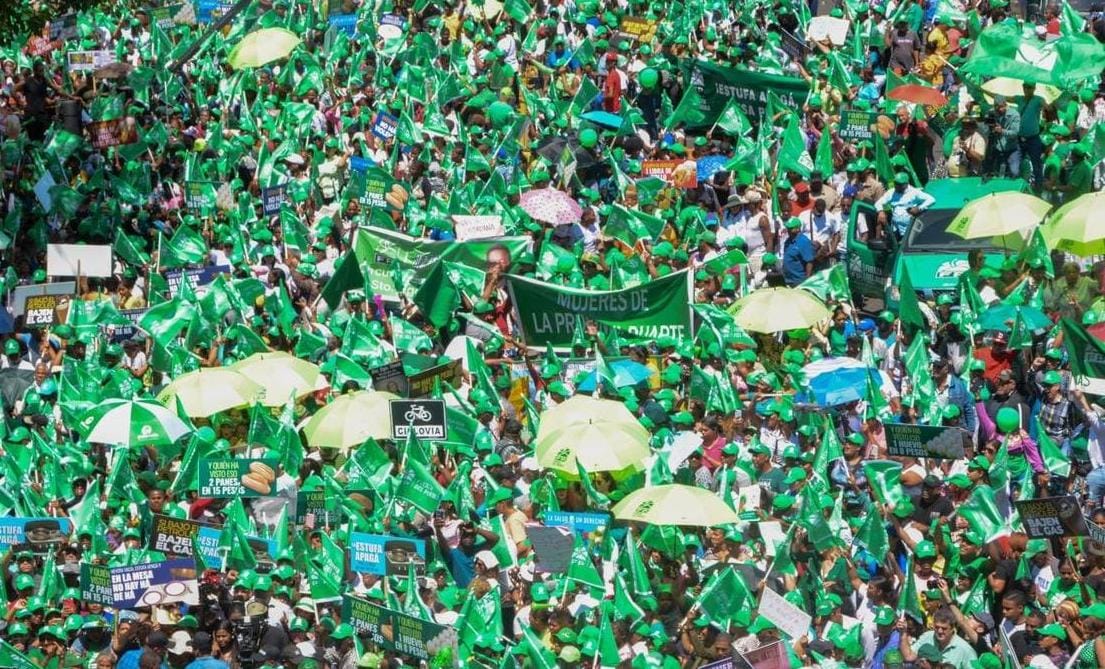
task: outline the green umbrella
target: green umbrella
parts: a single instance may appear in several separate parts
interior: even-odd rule
[[[312,447],[348,449],[361,445],[369,438],[382,439],[393,439],[390,401],[399,398],[391,393],[368,391],[359,391],[340,396],[299,425]]]
[[[960,211],[948,226],[948,232],[966,239],[989,238],[995,237],[1001,238],[1007,235],[1017,235],[1022,242],[1026,235],[1025,230],[1029,230],[1040,223],[1051,208],[1050,203],[1030,194],[1016,191],[1006,191],[986,194],[967,203]]]
[[[168,445],[190,432],[190,428],[174,413],[162,405],[152,401],[111,399],[102,402],[88,411],[80,421],[79,427],[88,442],[127,446]]]
[[[1083,257],[1105,253],[1105,219],[1100,215],[1105,209],[1105,192],[1099,191],[1085,194],[1058,208],[1041,227],[1042,236],[1052,248],[1068,252]]]
[[[639,489],[628,495],[612,509],[614,517],[621,520],[636,521],[654,525],[694,526],[709,527],[738,523],[739,519],[736,513],[714,493],[704,488],[679,484],[669,484]]]
[[[301,39],[294,33],[282,28],[265,28],[248,34],[233,48],[228,57],[228,62],[233,69],[241,69],[261,67],[271,62],[286,58],[291,51],[301,43]]]
[[[262,393],[262,387],[234,369],[226,368],[203,368],[180,376],[163,389],[157,398],[158,402],[172,408],[179,399],[187,416],[194,417],[207,417],[229,409],[249,404]]]
[[[258,399],[264,406],[284,406],[291,397],[298,398],[315,391],[320,380],[320,371],[318,366],[284,352],[258,352],[234,364],[229,368],[241,373],[252,381],[262,386],[263,396]]]
[[[620,402],[577,395],[541,414],[536,442],[536,457],[540,466],[574,474],[578,473],[577,460],[587,472],[618,471],[631,467],[639,468],[650,453],[648,445],[649,433]]]
[[[830,312],[821,300],[807,291],[793,288],[765,288],[754,292],[738,300],[729,310],[736,316],[737,324],[748,331],[768,333],[807,328],[811,327],[830,316]]]

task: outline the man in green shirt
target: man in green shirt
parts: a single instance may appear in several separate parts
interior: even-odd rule
[[[1064,192],[1064,202],[1068,202],[1092,190],[1092,170],[1086,158],[1085,150],[1080,146],[1075,145],[1070,152],[1070,166],[1068,174],[1067,183],[1055,186],[1057,190]]]
[[[1035,95],[1035,84],[1027,82],[1023,86],[1024,96],[1020,105],[1020,126],[1018,135],[1020,142],[1022,154],[1030,161],[1032,169],[1032,182],[1034,187],[1038,189],[1042,187],[1043,181],[1043,163],[1042,156],[1044,148],[1040,136],[1040,120],[1045,104],[1043,98]]]

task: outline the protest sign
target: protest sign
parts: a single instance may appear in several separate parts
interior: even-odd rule
[[[46,212],[52,211],[52,204],[53,200],[50,194],[51,189],[56,185],[56,182],[48,170],[44,169],[41,176],[32,188],[37,200]]]
[[[841,139],[850,140],[871,140],[878,129],[878,113],[857,109],[846,109],[841,112],[840,127],[838,133]]]
[[[81,562],[79,580],[82,600],[88,603],[95,603],[107,606],[113,606],[115,602],[112,589],[111,569],[107,566]]]
[[[262,189],[262,199],[263,213],[266,217],[280,214],[282,206],[286,201],[286,183]]]
[[[582,512],[546,511],[543,516],[543,521],[546,526],[555,526],[566,527],[575,532],[588,533],[600,528],[610,527],[611,517],[609,513]]]
[[[213,210],[216,206],[217,191],[220,184],[218,182],[200,181],[185,181],[185,205],[190,209],[201,211],[208,211]]]
[[[87,125],[91,138],[91,145],[98,150],[137,142],[137,133],[133,120],[125,118],[93,122]]]
[[[658,26],[658,21],[654,19],[648,19],[639,17],[623,16],[620,21],[618,31],[621,36],[635,41],[641,44],[646,44],[650,43],[654,40]]]
[[[401,361],[394,361],[387,364],[369,370],[375,390],[392,393],[400,397],[407,397],[409,390],[409,384]]]
[[[565,528],[559,527],[529,527],[526,534],[531,544],[536,557],[535,566],[537,571],[541,573],[561,574],[566,572],[570,564],[573,550],[573,534]]]
[[[31,56],[45,56],[55,49],[55,42],[46,37],[40,36],[34,36],[27,41],[27,50]]]
[[[357,24],[358,18],[356,14],[330,14],[328,21],[330,26],[345,33],[351,37],[355,36],[357,32]]]
[[[57,324],[57,308],[62,296],[56,295],[31,295],[26,298],[24,320],[26,327],[33,329],[40,329]]]
[[[457,240],[462,241],[495,237],[505,234],[501,216],[495,215],[478,216],[472,215],[452,215],[451,218],[454,224],[454,231]]]
[[[212,23],[229,10],[234,5],[233,0],[195,0],[195,16],[196,22],[201,24]]]
[[[190,3],[178,3],[155,7],[147,8],[146,11],[150,18],[151,23],[163,29],[170,28],[178,24],[188,24],[195,23],[195,15],[194,8],[191,8]]]
[[[0,518],[0,552],[16,546],[16,550],[27,549],[37,553],[44,553],[51,547],[65,542],[72,529],[71,520],[64,518],[32,517],[24,518]]]
[[[1026,500],[1016,500],[1015,505],[1029,538],[1046,538],[1066,536],[1085,536],[1088,532],[1087,523],[1082,514],[1078,498],[1072,495],[1049,497]]]
[[[304,524],[309,516],[321,521],[325,526],[328,515],[336,519],[340,513],[337,506],[337,500],[325,489],[321,489],[305,491],[301,490],[297,492],[297,499],[295,517],[294,521],[299,524]]]
[[[110,586],[113,605],[120,608],[130,608],[142,602],[144,597],[152,587],[174,583],[195,582],[195,566],[192,560],[175,559],[157,563],[142,564],[110,568]],[[160,603],[164,598],[159,596],[156,603]]]
[[[350,536],[349,552],[350,556],[350,567],[354,572],[381,575],[397,575],[406,576],[409,572],[410,567],[414,567],[417,574],[425,574],[426,550],[426,542],[419,539],[400,538],[387,535],[379,535],[357,532],[353,532]]]
[[[406,29],[406,19],[399,15],[398,14],[383,14],[380,19],[378,32],[379,36],[385,40],[394,40],[402,37]]]
[[[435,439],[445,439],[447,433],[445,404],[443,400],[430,399],[424,400],[407,400],[399,399],[390,401],[390,406],[393,438],[399,440],[406,439],[410,430],[414,429],[415,437],[422,440]]]
[[[734,660],[731,658],[726,658],[703,665],[701,665],[699,669],[734,669]]]
[[[112,276],[112,247],[108,245],[76,244],[47,244],[47,275],[54,277],[66,276],[107,277]]]
[[[195,291],[213,282],[219,274],[229,273],[231,268],[218,265],[209,265],[201,268],[166,270],[164,274],[170,297],[176,297],[179,293],[183,281],[187,280],[191,289]]]
[[[399,120],[398,118],[386,112],[381,111],[377,113],[373,119],[371,129],[372,134],[381,139],[388,140],[393,138],[397,132]]]
[[[443,384],[447,383],[455,387],[462,371],[462,360],[453,360],[447,363],[423,370],[408,378],[408,395],[412,398],[419,398],[428,395],[433,391],[435,379]]]
[[[527,344],[532,347],[552,346],[559,348],[570,348],[578,322],[595,321],[601,330],[618,331],[631,338],[650,340],[665,336],[681,339],[691,335],[689,276],[686,269],[633,287],[614,291],[583,290],[550,284],[514,275],[507,276],[507,287]]]
[[[691,160],[675,159],[666,159],[664,160],[646,160],[641,162],[641,169],[644,176],[654,176],[662,179],[677,188],[685,189],[696,188],[698,181],[698,171],[696,162]]]
[[[391,630],[391,624],[388,610],[361,598],[346,594],[342,598],[342,620],[349,623],[358,634],[367,635],[371,642],[382,648],[390,644]],[[385,627],[389,638],[384,637]]]
[[[886,439],[888,454],[892,456],[943,459],[964,459],[964,439],[968,436],[963,428],[907,424],[889,423],[886,426]]]
[[[357,231],[354,243],[354,251],[363,268],[368,289],[389,301],[398,301],[400,285],[406,297],[412,297],[434,268],[435,262],[441,259],[483,271],[488,267],[488,254],[494,249],[508,254],[508,264],[531,247],[531,240],[524,236],[501,237],[494,239],[474,239],[463,241],[438,241],[422,238],[415,238],[398,232],[362,227]]]
[[[791,667],[786,647],[780,640],[761,646],[753,650],[740,653],[751,669],[787,669]]]
[[[174,518],[162,515],[154,515],[149,540],[149,549],[170,555],[185,556],[193,556],[193,551],[192,539],[197,537],[203,524],[197,521]]]
[[[116,59],[114,51],[106,50],[86,50],[84,51],[71,51],[66,54],[67,62],[67,68],[70,72],[87,71],[93,71],[102,67],[115,63]]]
[[[842,46],[846,41],[851,21],[826,15],[821,15],[810,18],[806,32],[810,40],[817,42],[823,42],[827,40],[835,47]]]
[[[409,189],[404,183],[396,179],[387,171],[375,166],[351,162],[350,178],[348,184],[349,196],[358,200],[361,205],[371,208],[400,211],[404,210],[409,199]]]
[[[49,21],[49,37],[51,41],[66,41],[78,37],[78,18],[76,13],[70,12],[55,18]]]
[[[705,115],[705,119],[698,127],[708,127],[713,124],[731,98],[753,120],[761,117],[766,110],[769,91],[777,95],[782,104],[792,109],[801,109],[809,93],[809,84],[801,78],[776,75],[739,68],[727,67],[696,59],[685,66],[685,80],[698,89],[702,102],[700,109]]]
[[[812,619],[810,615],[789,602],[770,588],[765,586],[759,605],[758,613],[763,616],[791,638],[796,640],[807,634]]]
[[[27,298],[31,296],[45,295],[72,296],[76,285],[74,281],[62,281],[60,282],[22,285],[16,286],[12,294],[11,300],[12,316],[17,317],[23,315],[25,311]]]
[[[120,310],[119,314],[128,320],[129,324],[108,324],[101,327],[103,334],[113,343],[121,343],[132,338],[139,330],[138,323],[148,310],[146,309],[128,309],[126,310]]]
[[[275,468],[279,465],[276,459],[220,459],[204,458],[199,461],[197,475],[197,484],[200,497],[223,498],[268,496],[274,493],[275,475]]]

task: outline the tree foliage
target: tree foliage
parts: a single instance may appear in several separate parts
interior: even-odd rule
[[[66,13],[84,11],[102,4],[107,4],[105,0],[12,0],[10,1],[0,1],[0,47],[7,49],[23,47],[22,40],[40,31],[47,22]]]

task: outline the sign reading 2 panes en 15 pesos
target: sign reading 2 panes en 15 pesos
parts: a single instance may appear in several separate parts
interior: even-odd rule
[[[200,497],[221,498],[270,496],[275,494],[276,468],[278,464],[275,459],[236,459],[232,458],[220,459],[205,458],[200,460],[197,475],[197,484]]]

